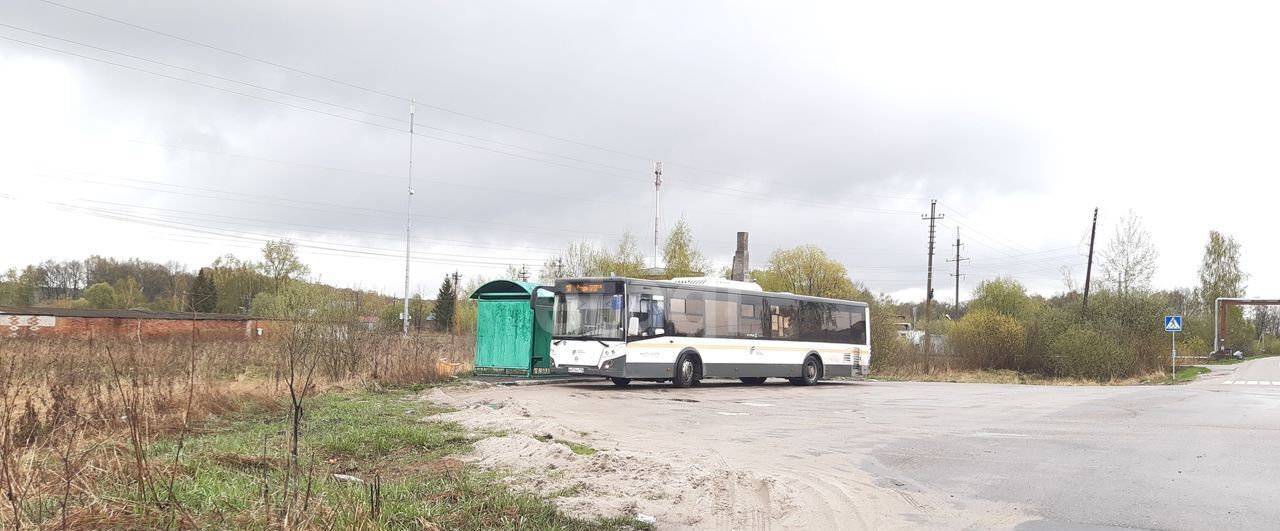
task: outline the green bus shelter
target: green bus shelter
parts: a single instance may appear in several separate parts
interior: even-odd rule
[[[475,368],[477,374],[496,374],[534,376],[550,374],[550,356],[552,294],[532,283],[506,280],[498,280],[485,283],[469,296],[477,302],[477,320]],[[538,289],[536,308],[531,308],[530,297]]]

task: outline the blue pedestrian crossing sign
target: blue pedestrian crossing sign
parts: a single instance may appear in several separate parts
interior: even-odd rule
[[[1181,332],[1183,329],[1181,316],[1164,316],[1164,329],[1168,332]]]

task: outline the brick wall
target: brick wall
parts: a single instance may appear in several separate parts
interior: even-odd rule
[[[259,339],[267,334],[268,321],[255,319],[237,320],[206,319],[194,320],[91,317],[12,316],[0,314],[0,338],[35,338],[39,337],[58,338],[116,338],[161,339],[190,338],[194,322],[197,340],[250,340]],[[260,337],[257,329],[263,330]]]

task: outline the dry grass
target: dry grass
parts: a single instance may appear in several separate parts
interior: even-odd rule
[[[906,369],[892,369],[873,373],[872,379],[896,381],[1007,384],[1068,386],[1131,385],[1145,385],[1170,383],[1168,372],[1157,372],[1146,375],[1105,380],[1065,377],[1051,377],[1005,369],[995,370],[955,370],[937,369],[929,372]]]
[[[211,420],[247,411],[282,415],[287,407],[281,344],[274,341],[217,343],[44,340],[0,341],[0,529],[48,528],[69,529],[130,529],[160,527],[189,528],[220,523],[198,522],[174,502],[173,483],[188,474],[180,458],[185,441],[206,431]],[[471,369],[472,345],[470,337],[422,336],[408,339],[362,334],[314,345],[318,362],[314,380],[301,392],[305,398],[334,389],[420,385],[443,381]],[[224,460],[249,469],[279,467],[278,463],[250,455],[225,455]],[[157,455],[149,451],[158,442],[175,443],[172,455]]]

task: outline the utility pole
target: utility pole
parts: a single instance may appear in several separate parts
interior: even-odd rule
[[[404,293],[402,323],[402,335],[407,338],[409,331],[409,296],[410,268],[411,222],[411,213],[412,197],[414,193],[412,180],[414,125],[415,103],[411,100],[409,111],[410,118],[409,123],[409,146],[407,204],[406,209],[406,242],[405,265]]]
[[[1090,291],[1091,273],[1094,251],[1098,211],[1098,208],[1095,208],[1093,218],[1090,239],[1089,251],[1083,297],[1082,309],[1087,309],[1087,304]]]
[[[655,164],[655,218],[654,245],[653,266],[656,270],[659,265],[660,202],[660,189],[662,182],[662,162],[658,160]]]
[[[934,294],[933,283],[933,261],[935,249],[936,221],[945,217],[945,216],[936,212],[937,199],[933,199],[931,203],[930,215],[921,218],[929,220],[928,262],[927,290],[924,316],[926,325],[924,332],[923,341],[926,363],[932,353],[930,333],[928,325],[930,321],[932,303]]]
[[[956,242],[953,246],[956,250],[956,254],[954,259],[948,259],[948,262],[954,262],[956,265],[955,273],[951,275],[955,278],[955,304],[956,317],[959,318],[960,298],[960,281],[963,275],[960,272],[960,262],[969,260],[969,258],[961,258],[961,249],[962,245],[960,237],[960,230],[958,226],[956,229]]]
[[[937,201],[935,199],[931,201],[931,207],[930,214],[926,216],[922,215],[922,219],[929,220],[928,261],[928,268],[926,300],[924,318],[927,326],[930,320],[931,308],[934,293],[933,286],[933,262],[935,250],[936,221],[945,217],[945,214],[937,214],[936,209]],[[928,335],[926,331],[926,341]]]
[[[518,275],[521,281],[528,282],[529,274],[528,269],[526,265],[522,265]]]

